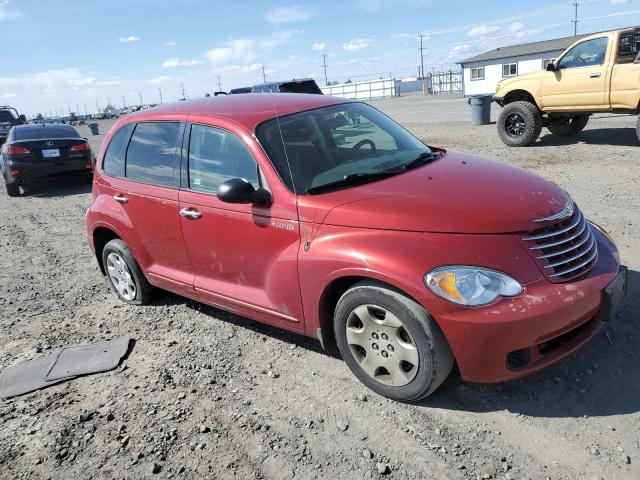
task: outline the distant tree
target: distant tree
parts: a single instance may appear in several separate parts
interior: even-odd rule
[[[349,78],[348,78],[345,83],[346,84],[351,84],[352,82],[353,81]]]
[[[113,105],[109,104],[104,108],[103,112],[106,113],[110,113],[116,108]]]
[[[40,113],[38,113],[35,119],[35,121],[40,122],[38,121],[43,121],[44,119],[43,115]]]

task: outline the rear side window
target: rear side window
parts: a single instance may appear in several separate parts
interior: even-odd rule
[[[127,150],[125,175],[127,179],[160,186],[174,186],[174,172],[176,164],[181,124],[177,122],[146,122],[137,124]]]
[[[103,163],[103,171],[108,175],[118,177],[124,177],[125,171],[125,154],[131,131],[134,125],[132,124],[128,124],[121,128],[112,138],[106,152],[105,153]]]
[[[220,185],[231,178],[243,178],[250,182],[255,188],[259,188],[257,172],[257,165],[252,155],[242,141],[230,132],[222,129],[200,125],[192,125],[189,150],[189,188],[192,190],[211,193],[216,193]]]

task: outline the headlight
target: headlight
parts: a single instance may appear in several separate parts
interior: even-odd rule
[[[615,242],[613,238],[609,232],[602,227],[596,223],[590,220],[589,223],[598,230],[601,234],[607,238],[612,247],[612,253],[618,264],[620,264],[620,256]]]
[[[502,273],[481,267],[463,266],[447,266],[437,268],[427,273],[424,278],[426,286],[437,295],[454,303],[467,306],[478,306],[490,303],[500,296],[507,297],[518,295],[523,291],[522,285],[514,279]]]

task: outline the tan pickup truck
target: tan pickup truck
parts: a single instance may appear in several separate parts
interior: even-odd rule
[[[505,144],[516,147],[533,145],[544,126],[553,134],[565,137],[575,135],[585,127],[592,113],[605,112],[628,114],[638,114],[640,109],[640,27],[599,33],[581,39],[568,48],[555,62],[549,64],[547,69],[503,80],[496,86],[495,101],[503,107],[497,123],[499,136]],[[636,129],[640,141],[640,117]]]

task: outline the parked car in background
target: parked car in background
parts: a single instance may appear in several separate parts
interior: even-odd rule
[[[86,216],[88,242],[116,295],[127,304],[149,303],[157,287],[273,325],[320,339],[325,348],[336,344],[352,372],[371,389],[392,399],[411,401],[429,395],[446,379],[455,361],[464,380],[493,383],[518,378],[555,363],[586,343],[610,319],[625,290],[626,273],[612,239],[602,228],[588,221],[569,195],[557,185],[527,171],[475,156],[429,147],[370,105],[327,96],[287,94],[269,96],[251,94],[222,96],[167,105],[121,118],[106,135],[96,166],[92,204]]]
[[[6,140],[9,131],[12,127],[16,125],[20,125],[26,123],[26,117],[23,115],[19,115],[16,109],[9,106],[0,106],[0,145],[2,145]]]
[[[569,137],[575,135],[585,128],[592,113],[601,112],[640,114],[640,27],[626,29],[599,33],[582,38],[571,46],[554,62],[549,64],[546,70],[518,76],[500,81],[496,87],[495,101],[503,107],[497,123],[499,136],[505,144],[516,147],[533,145],[544,126],[554,135]],[[640,142],[640,116],[635,129]]]
[[[20,192],[19,187],[27,187],[41,180],[73,176],[77,176],[90,181],[92,177],[93,167],[93,155],[87,140],[81,137],[75,128],[69,125],[57,124],[33,124],[12,127],[8,134],[7,141],[2,147],[0,159],[0,167],[4,177],[7,194],[11,196],[18,196]]]
[[[229,92],[230,94],[251,93],[266,93],[270,92],[279,93],[295,93],[322,94],[321,90],[313,79],[309,78],[303,79],[279,82],[272,82],[260,84],[250,87],[245,87],[233,89]]]

